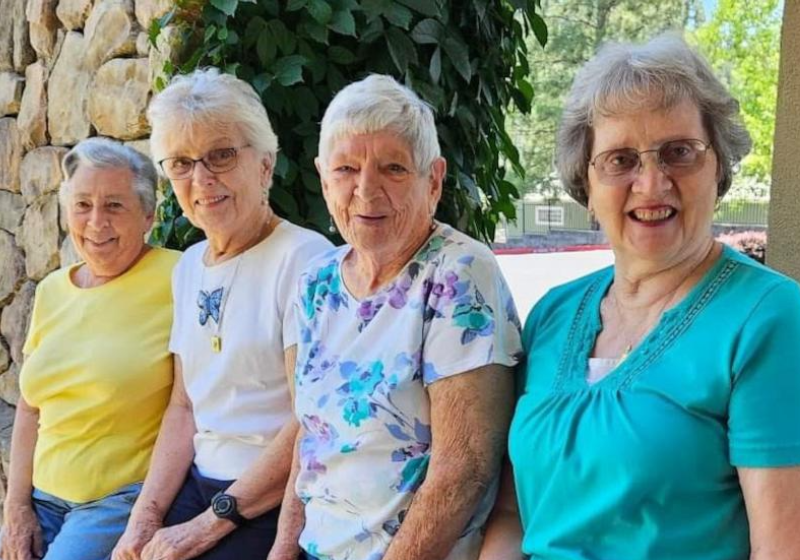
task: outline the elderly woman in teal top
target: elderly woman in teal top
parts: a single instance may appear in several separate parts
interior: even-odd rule
[[[715,203],[730,187],[733,169],[750,149],[750,139],[739,120],[738,107],[704,61],[679,38],[668,34],[641,46],[607,45],[578,75],[566,105],[558,140],[557,166],[568,192],[593,212],[608,238],[615,255],[615,266],[553,289],[533,308],[522,335],[528,358],[518,386],[519,399],[509,439],[514,484],[508,476],[487,535],[482,560],[528,557],[551,560],[744,560],[800,559],[800,287],[793,281],[717,243],[711,233]],[[515,519],[514,485],[522,524]]]

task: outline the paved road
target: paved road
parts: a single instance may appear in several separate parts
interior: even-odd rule
[[[499,255],[497,259],[513,294],[520,315],[523,322],[534,303],[544,295],[550,288],[609,265],[613,262],[612,252],[608,250],[594,250],[596,251],[506,255]]]

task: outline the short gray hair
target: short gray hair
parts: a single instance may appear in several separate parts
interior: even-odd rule
[[[189,74],[175,76],[164,90],[154,96],[146,113],[152,129],[151,146],[153,157],[156,162],[166,157],[163,144],[165,135],[172,130],[188,130],[194,125],[206,126],[224,131],[235,125],[248,144],[275,161],[278,149],[278,141],[260,97],[248,83],[232,75],[222,73],[216,68],[197,69]]]
[[[414,163],[420,173],[428,173],[434,161],[441,153],[432,109],[410,89],[400,84],[392,76],[373,74],[342,89],[333,99],[325,112],[321,125],[319,152],[320,159],[325,165],[333,142],[345,136],[388,131],[398,134],[411,148]]]
[[[102,169],[129,169],[133,175],[132,188],[139,199],[144,213],[149,216],[154,214],[156,206],[156,192],[158,177],[155,167],[150,159],[136,150],[130,147],[109,139],[94,137],[82,141],[72,148],[64,157],[61,165],[64,178],[59,191],[59,200],[62,206],[66,206],[72,191],[71,179],[81,165]]]
[[[738,103],[715,76],[709,64],[676,33],[670,31],[642,45],[623,43],[605,45],[577,74],[565,105],[557,137],[556,165],[563,184],[569,195],[583,205],[587,205],[588,168],[593,142],[593,122],[596,116],[615,116],[642,109],[669,109],[687,99],[695,103],[700,111],[702,122],[719,161],[720,180],[717,186],[717,196],[722,197],[730,188],[735,168],[751,149],[752,141],[740,118]]]

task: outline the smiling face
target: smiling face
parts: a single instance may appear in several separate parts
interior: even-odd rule
[[[144,247],[144,236],[152,224],[153,216],[145,214],[138,196],[133,189],[133,174],[128,168],[95,168],[88,165],[80,165],[70,180],[70,189],[66,204],[67,222],[70,236],[76,250],[94,276],[112,278],[124,273],[134,263]]]
[[[260,227],[260,221],[263,215],[264,188],[271,183],[272,165],[269,157],[260,154],[253,147],[245,147],[248,143],[240,132],[233,126],[224,132],[198,125],[190,129],[165,135],[163,143],[165,158],[182,157],[197,159],[205,157],[210,151],[238,147],[235,168],[221,173],[213,173],[201,162],[196,162],[189,178],[171,181],[177,199],[185,215],[193,225],[203,230],[209,238],[229,238]]]
[[[672,266],[707,248],[712,235],[711,228],[717,191],[718,163],[713,147],[705,154],[705,162],[697,171],[679,178],[673,177],[658,168],[656,153],[643,154],[641,169],[622,185],[604,184],[594,166],[589,166],[588,186],[589,208],[593,210],[618,259],[651,261],[658,269]],[[654,149],[671,140],[684,139],[698,139],[708,143],[708,135],[703,126],[699,110],[693,102],[687,100],[666,111],[643,110],[612,117],[597,117],[594,126],[594,141],[590,159],[608,150],[628,147],[641,151]]]
[[[435,160],[430,170],[417,170],[409,145],[395,133],[385,131],[349,136],[336,140],[326,162],[318,159],[316,163],[322,181],[323,193],[329,209],[343,238],[358,252],[367,253],[371,259],[383,262],[407,258],[429,235],[432,218],[441,194],[442,183],[446,170],[445,160],[441,158]]]

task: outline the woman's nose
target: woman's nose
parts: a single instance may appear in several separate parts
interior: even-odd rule
[[[217,178],[215,173],[209,171],[202,159],[195,162],[192,172],[192,181],[195,185],[204,186],[216,181]]]
[[[672,180],[663,169],[660,163],[657,152],[648,150],[640,153],[640,160],[637,172],[633,184],[633,190],[642,194],[659,195],[672,188]]]
[[[99,230],[106,226],[108,223],[108,218],[107,214],[104,209],[100,206],[95,206],[91,211],[89,216],[88,225],[94,229]]]
[[[379,171],[376,166],[370,165],[363,165],[357,178],[356,193],[360,198],[367,200],[374,198],[376,194],[380,192],[381,186],[381,177]]]

